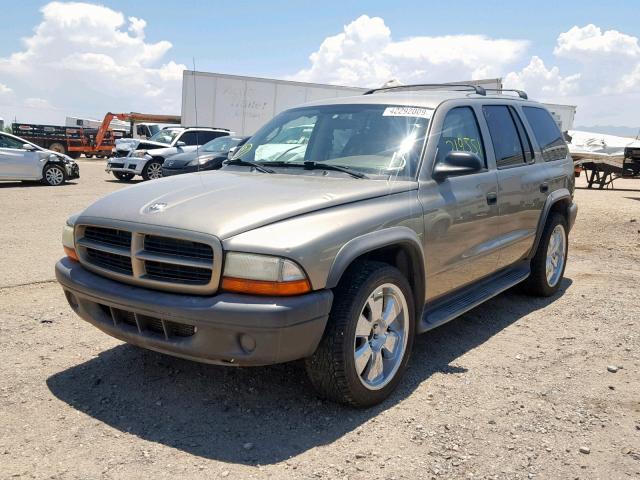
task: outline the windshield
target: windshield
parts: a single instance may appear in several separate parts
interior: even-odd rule
[[[422,107],[411,107],[387,105],[329,105],[325,106],[296,108],[279,114],[255,134],[246,145],[240,148],[233,158],[258,162],[283,162],[293,164],[308,162],[324,163],[342,167],[369,175],[397,176],[403,178],[413,178],[416,172],[421,151],[432,110]]]
[[[147,125],[148,129],[152,136],[154,136],[160,131],[160,127],[158,125],[154,124],[149,124],[151,125]]]
[[[228,136],[224,136],[215,139],[207,143],[202,147],[201,151],[208,152],[219,152],[226,153],[232,148],[238,145],[239,142],[241,142],[242,138],[232,137]]]
[[[148,141],[153,141],[170,145],[173,140],[180,132],[180,130],[172,129],[163,129],[158,132],[151,137]]]

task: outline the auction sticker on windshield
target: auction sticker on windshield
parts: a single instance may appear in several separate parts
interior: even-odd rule
[[[430,118],[432,112],[430,109],[419,107],[393,106],[386,108],[383,113],[383,116],[394,116],[413,117]]]

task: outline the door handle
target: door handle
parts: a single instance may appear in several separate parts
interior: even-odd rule
[[[491,192],[486,195],[487,204],[490,205],[496,205],[497,203],[497,193],[495,192]]]
[[[548,183],[545,182],[540,185],[540,192],[542,193],[546,193],[549,191],[549,187]]]

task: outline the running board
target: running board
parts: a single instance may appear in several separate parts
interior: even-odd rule
[[[464,288],[460,292],[436,301],[432,304],[426,306],[419,324],[417,333],[422,333],[437,327],[461,315],[493,297],[525,280],[530,274],[530,266],[527,262],[502,271],[485,279],[474,285]]]

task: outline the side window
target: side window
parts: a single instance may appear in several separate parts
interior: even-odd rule
[[[546,109],[535,107],[523,107],[524,114],[532,129],[536,140],[542,151],[542,156],[545,161],[552,161],[566,158],[568,153],[566,145],[562,138],[562,135],[556,123]]]
[[[484,146],[475,114],[470,107],[456,107],[448,112],[443,124],[436,157],[436,162],[442,161],[450,151],[464,151],[477,154],[483,161],[486,168],[486,162]]]
[[[187,131],[182,134],[178,140],[185,143],[185,145],[189,146],[193,146],[203,144],[203,143],[200,137],[202,132],[192,131]]]
[[[0,135],[0,148],[22,149],[23,144],[24,143],[20,141],[8,136],[2,135]]]
[[[502,168],[519,165],[524,165],[525,161],[525,157],[523,148],[519,134],[510,111],[508,107],[503,105],[488,105],[483,107],[483,111],[489,130],[496,158],[497,167]]]
[[[208,142],[217,138],[230,135],[226,132],[208,131],[203,131],[199,133],[198,137],[199,136],[198,140],[200,145],[203,145]]]
[[[525,129],[519,114],[514,108],[510,106],[509,109],[512,116],[515,122],[523,149],[525,160],[528,164],[534,161],[534,154],[532,146],[531,141]]]

